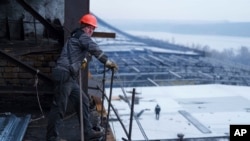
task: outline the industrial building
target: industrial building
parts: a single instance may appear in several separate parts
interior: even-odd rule
[[[155,40],[138,37],[126,33],[96,15],[99,25],[94,34],[93,38],[107,55],[119,65],[119,71],[112,76],[112,71],[104,69],[103,65],[94,58],[90,59],[87,69],[83,70],[83,90],[95,98],[98,110],[108,125],[106,140],[172,140],[229,140],[229,132],[225,131],[230,124],[247,124],[249,115],[249,97],[246,92],[249,91],[250,79],[250,67],[239,64],[214,59],[207,56],[204,52],[179,45],[164,43],[159,44]],[[55,62],[66,39],[72,30],[78,26],[77,22],[84,13],[93,12],[89,6],[89,0],[78,0],[73,3],[69,0],[62,1],[56,0],[50,2],[46,1],[4,0],[0,2],[0,56],[1,60],[0,67],[0,140],[9,141],[19,140],[30,141],[44,141],[45,137],[47,116],[53,97],[53,84],[51,78],[51,69],[55,66]],[[72,141],[80,139],[79,130],[79,123],[70,106],[64,120],[65,122],[61,132],[63,140]],[[154,118],[153,107],[158,103],[163,107],[159,123]],[[140,94],[131,99],[131,94],[133,87]],[[102,107],[103,100],[105,111],[100,111]],[[145,124],[151,121],[153,125]],[[121,128],[123,123],[127,128]],[[129,122],[133,123],[131,127]]]

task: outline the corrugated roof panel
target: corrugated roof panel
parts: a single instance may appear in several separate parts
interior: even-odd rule
[[[22,117],[18,117],[13,114],[4,113],[3,116],[0,117],[0,141],[22,141],[23,138],[29,123],[31,116],[32,115],[27,115]]]

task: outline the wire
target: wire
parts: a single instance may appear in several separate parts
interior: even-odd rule
[[[40,110],[42,115],[41,117],[35,119],[31,119],[30,123],[31,122],[35,121],[45,118],[43,110],[41,106],[40,99],[39,100],[38,86],[39,81],[38,76],[39,71],[37,68],[37,71],[35,72],[37,72],[35,76],[35,81],[34,86],[36,89],[36,95],[39,107]]]

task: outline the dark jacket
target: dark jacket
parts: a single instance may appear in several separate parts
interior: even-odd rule
[[[155,113],[158,114],[159,114],[161,109],[159,105],[158,104],[155,108]]]
[[[85,57],[87,57],[88,52],[91,55],[95,56],[100,62],[105,63],[108,59],[108,58],[94,41],[90,37],[85,34],[83,30],[79,29],[77,29],[72,33],[71,37],[69,37],[65,44],[59,57],[57,61],[56,67],[57,66],[67,71],[69,71],[70,65],[75,64],[81,64]],[[76,65],[75,71],[79,71],[81,65]],[[71,62],[70,64],[70,60],[71,58]]]

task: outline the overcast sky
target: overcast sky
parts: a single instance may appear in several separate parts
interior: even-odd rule
[[[100,17],[106,20],[113,19],[121,19],[126,20],[131,19],[164,20],[186,20],[190,21],[194,20],[209,21],[246,21],[250,22],[250,0],[90,0],[90,11]]]

